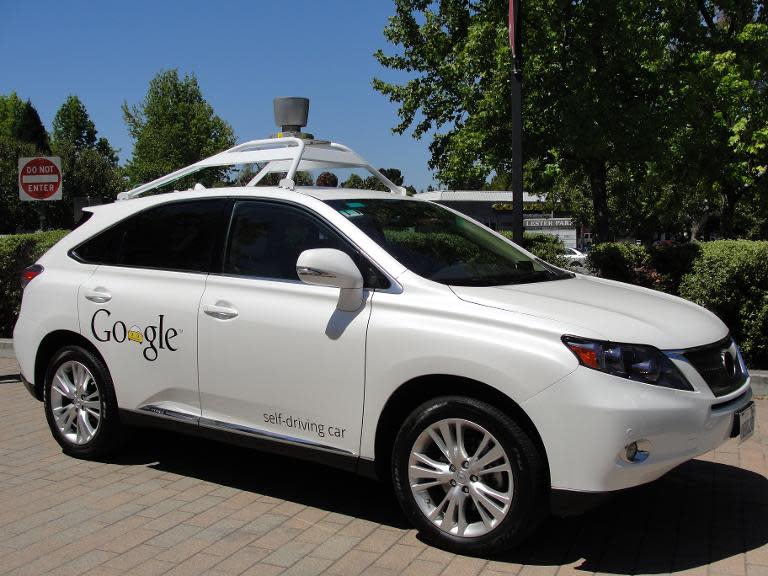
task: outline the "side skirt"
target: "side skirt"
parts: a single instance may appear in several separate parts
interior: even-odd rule
[[[154,407],[146,407],[139,410],[119,409],[121,422],[127,426],[162,429],[221,442],[325,465],[350,472],[366,475],[365,464],[363,471],[359,469],[360,458],[353,454],[333,448],[317,445],[298,439],[270,434],[264,431],[251,429]]]

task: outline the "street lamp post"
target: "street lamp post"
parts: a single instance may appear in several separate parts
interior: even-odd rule
[[[512,176],[513,208],[513,240],[520,245],[523,240],[523,183],[522,142],[522,75],[520,42],[522,18],[521,17],[520,0],[509,0],[509,39],[512,56],[511,95],[512,121]]]

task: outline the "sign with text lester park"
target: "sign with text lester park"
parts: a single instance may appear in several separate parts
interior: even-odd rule
[[[45,201],[60,200],[62,196],[62,185],[61,162],[59,157],[35,157],[31,158],[20,158],[18,163],[19,183],[19,193],[21,201]]]

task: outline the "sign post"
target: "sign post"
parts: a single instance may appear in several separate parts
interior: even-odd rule
[[[44,202],[62,200],[62,178],[60,157],[33,157],[29,158],[21,157],[18,162],[18,173],[19,195],[22,201]],[[45,214],[42,203],[38,205],[40,231],[45,229]]]

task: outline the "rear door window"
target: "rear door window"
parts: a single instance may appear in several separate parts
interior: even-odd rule
[[[72,253],[81,261],[98,264],[192,272],[209,272],[217,249],[221,244],[231,201],[224,199],[206,199],[165,204],[144,211],[128,218],[77,247]]]

